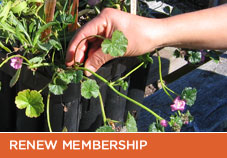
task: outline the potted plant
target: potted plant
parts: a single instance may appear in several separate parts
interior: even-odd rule
[[[138,58],[119,58],[111,61],[106,64],[96,73],[87,69],[80,64],[76,63],[71,68],[65,67],[65,54],[67,49],[67,45],[75,31],[82,25],[97,15],[104,7],[112,7],[126,11],[128,7],[127,1],[116,0],[106,1],[89,1],[88,5],[86,1],[70,0],[63,1],[49,0],[45,1],[41,0],[5,0],[1,2],[0,11],[0,48],[2,61],[0,65],[1,71],[0,77],[2,86],[0,96],[3,100],[4,108],[2,116],[4,121],[1,126],[2,131],[100,131],[124,131],[123,125],[127,131],[137,131],[136,124],[134,118],[131,114],[135,114],[139,107],[146,110],[156,117],[157,122],[152,124],[152,129],[157,129],[163,131],[168,124],[166,120],[139,102],[143,99],[143,92],[145,85],[147,70],[142,68],[152,61],[148,53]],[[108,39],[98,36],[94,37],[103,39],[102,48],[104,53],[108,53],[113,56],[122,56],[126,50],[127,46],[127,39],[121,31],[116,30],[112,35],[112,39]],[[194,104],[196,90],[192,88],[188,88],[183,91],[182,95],[183,101],[178,97],[174,100],[169,94],[169,92],[176,94],[161,82],[164,90],[174,102],[173,107],[178,111],[179,115],[190,119],[190,113],[180,115],[184,108],[185,104],[185,100],[190,100],[190,104]],[[114,52],[109,48],[114,43],[121,46]],[[83,75],[83,71],[88,71],[94,75],[89,78]],[[174,107],[179,103],[182,105],[180,110]],[[169,125],[173,126],[174,120],[171,120]],[[160,78],[162,82],[161,69],[160,65]],[[141,76],[144,76],[142,83]],[[140,74],[140,78],[136,77]],[[173,117],[175,119],[179,117]]]
[[[83,71],[75,71],[73,80],[66,77],[73,71],[67,69],[64,64],[65,56],[67,45],[72,36],[79,26],[96,16],[102,8],[109,7],[113,7],[126,10],[126,5],[120,1],[116,1],[102,2],[95,6],[98,1],[94,3],[91,1],[88,6],[84,0],[80,2],[81,7],[79,8],[79,1],[64,1],[48,0],[44,2],[43,0],[6,0],[1,2],[1,13],[0,17],[1,21],[0,31],[1,35],[1,56],[3,60],[1,67],[1,73],[2,93],[1,97],[6,97],[12,100],[3,106],[8,107],[2,116],[10,120],[2,130],[17,131],[49,131],[48,125],[52,124],[53,131],[62,131],[65,126],[68,131],[78,131],[80,126],[80,131],[90,131],[94,130],[103,124],[100,107],[97,103],[99,100],[94,98],[88,99],[83,98],[80,93],[81,85],[79,82],[82,78]],[[125,108],[132,107],[123,99],[119,99],[119,95],[114,95],[112,91],[106,85],[102,84],[97,80],[100,87],[100,91],[103,95],[103,101],[106,102],[105,109],[110,111],[108,117],[112,117],[120,121],[124,121],[125,117]],[[130,70],[140,61],[136,58],[128,59],[117,59],[108,63],[101,68],[98,73],[108,80],[113,80],[119,78]],[[137,88],[142,97],[145,84]],[[122,86],[117,86],[118,90],[127,95],[128,91],[120,87]],[[14,109],[14,102],[16,96],[16,103],[18,108],[25,108],[26,110],[22,110]],[[37,97],[38,102],[32,105],[33,97]],[[24,98],[27,102],[28,106],[20,103]],[[104,94],[113,96],[107,99]],[[130,65],[132,60],[135,61],[135,65]],[[89,18],[86,20],[82,19],[85,15]],[[42,113],[47,110],[49,113]],[[129,86],[132,90],[134,86]],[[35,104],[39,105],[36,108]],[[43,106],[47,104],[50,106]]]

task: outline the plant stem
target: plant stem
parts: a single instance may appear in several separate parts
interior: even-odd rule
[[[56,53],[54,49],[52,57],[52,64],[54,64],[55,54]]]
[[[76,66],[75,67],[76,70],[80,70],[87,71],[94,75],[96,77],[103,81],[105,84],[109,85],[110,84],[106,79],[94,72],[84,67],[80,67]]]
[[[173,99],[171,95],[170,95],[166,89],[166,87],[163,81],[162,76],[161,63],[161,59],[159,54],[157,50],[156,51],[158,55],[159,69],[159,73],[161,85],[164,91],[169,97],[173,102]]]
[[[164,119],[153,111],[142,104],[138,102],[133,99],[132,99],[125,95],[120,92],[114,88],[112,84],[110,83],[105,79],[101,76],[94,72],[86,68],[82,67],[77,67],[76,65],[75,69],[80,70],[87,71],[94,75],[96,77],[101,80],[106,84],[116,93],[122,97],[128,100],[144,109],[150,113],[158,119],[162,120]]]
[[[165,120],[160,116],[158,115],[153,111],[142,104],[127,96],[121,93],[117,90],[111,85],[108,86],[116,93],[122,97],[126,99],[139,106],[150,113],[158,119],[161,120]]]
[[[31,64],[29,60],[25,57],[20,55],[15,55],[11,56],[6,59],[0,64],[0,68],[11,59],[15,57],[19,57],[23,59],[30,65]]]
[[[179,109],[178,111],[177,111],[179,116],[181,116],[181,113]]]
[[[46,108],[47,120],[49,131],[52,132],[52,130],[50,120],[49,106],[50,104],[50,93],[49,91],[47,98],[47,107]]]
[[[99,13],[100,15],[100,11],[98,7],[96,6],[94,6],[94,8],[98,15]]]
[[[126,78],[138,69],[143,65],[144,65],[144,62],[143,62],[140,64],[128,73],[127,74],[116,81],[114,83],[118,82],[125,79]]]
[[[42,63],[38,64],[34,64],[28,67],[31,69],[32,69],[44,66],[52,66],[54,64],[48,63]]]
[[[48,87],[49,83],[45,85],[42,89],[37,92],[42,93],[42,91]]]
[[[102,96],[100,92],[99,93],[99,97],[101,109],[103,118],[104,125],[106,125],[107,120],[105,112],[104,107]]]
[[[167,90],[168,90],[177,96],[181,96],[169,88],[165,85],[164,85]]]

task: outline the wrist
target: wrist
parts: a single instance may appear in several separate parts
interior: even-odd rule
[[[165,19],[149,19],[150,23],[147,28],[150,31],[146,31],[148,32],[147,35],[146,35],[149,40],[150,46],[150,50],[153,51],[158,48],[164,47],[167,46],[171,46],[172,41],[170,33],[169,28],[167,27]]]

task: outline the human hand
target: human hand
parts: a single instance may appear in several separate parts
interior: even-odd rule
[[[154,19],[150,19],[134,15],[127,13],[114,9],[107,8],[102,11],[101,14],[89,22],[76,33],[70,43],[67,51],[66,60],[66,66],[72,66],[76,62],[82,63],[84,60],[85,54],[88,48],[88,43],[92,44],[88,52],[88,58],[85,62],[85,67],[95,72],[105,63],[114,58],[108,54],[104,54],[101,49],[101,44],[102,40],[97,38],[82,40],[85,38],[92,35],[100,35],[106,38],[111,38],[112,34],[116,29],[122,31],[128,40],[128,45],[127,50],[124,56],[138,56],[151,51],[155,49],[158,45],[157,40],[153,40],[158,29],[154,28],[160,28],[158,25],[158,20]],[[84,72],[88,76],[92,75],[88,72]],[[76,46],[80,43],[76,52],[75,53]],[[149,28],[153,26],[153,29]],[[156,22],[153,21],[156,20]]]

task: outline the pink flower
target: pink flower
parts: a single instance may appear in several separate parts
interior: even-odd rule
[[[22,66],[23,59],[19,57],[14,57],[12,58],[11,59],[11,64],[10,62],[11,67],[13,67],[15,69],[20,69]]]
[[[160,122],[161,126],[166,127],[168,126],[168,122],[165,120],[161,120]]]
[[[183,111],[185,108],[185,104],[186,104],[185,100],[181,100],[179,96],[177,96],[174,100],[174,104],[173,104],[170,106],[172,111],[174,111],[178,110]]]

